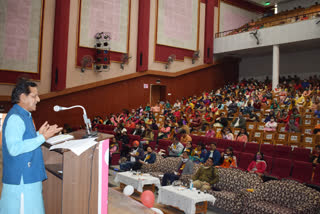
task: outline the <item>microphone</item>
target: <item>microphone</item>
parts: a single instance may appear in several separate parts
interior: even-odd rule
[[[86,138],[96,136],[97,134],[96,132],[92,132],[91,122],[89,118],[87,116],[86,111],[84,107],[80,105],[77,105],[69,107],[64,107],[56,105],[53,108],[54,111],[57,112],[65,110],[67,110],[75,108],[82,108],[83,112],[83,118],[86,125],[86,130],[87,134],[82,138]]]
[[[55,112],[58,112],[63,110],[67,110],[69,108],[58,106],[59,105],[55,105],[53,109],[54,109]]]

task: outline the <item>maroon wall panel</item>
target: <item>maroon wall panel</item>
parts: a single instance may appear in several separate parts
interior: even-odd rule
[[[66,88],[66,80],[68,52],[68,40],[69,24],[70,4],[70,0],[56,0],[55,16],[54,35],[53,46],[52,69],[51,87],[51,91],[55,91],[62,90]]]
[[[140,0],[139,3],[139,7],[138,28],[138,32],[137,53],[137,71],[147,71],[148,69],[148,56],[149,50],[148,52],[149,46],[149,37],[150,7],[150,0]]]
[[[213,27],[214,21],[214,11],[215,1],[213,0],[208,0],[206,5],[205,20],[205,27],[204,54],[204,63],[208,64],[213,63],[213,39],[214,35],[213,31],[214,31]]]

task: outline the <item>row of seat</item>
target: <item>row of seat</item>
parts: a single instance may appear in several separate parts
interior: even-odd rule
[[[283,178],[295,180],[302,183],[310,184],[320,186],[320,164],[314,169],[312,163],[303,161],[296,160],[296,158],[292,159],[283,158],[272,156],[265,155],[264,158],[267,164],[267,168],[265,174],[266,177],[270,178],[283,179]],[[235,152],[235,156],[237,157],[238,167],[243,170],[246,170],[248,166],[253,159],[255,154],[243,152]],[[313,175],[314,172],[314,177]]]
[[[190,135],[192,139],[192,145],[195,147],[197,144],[202,143],[208,147],[209,150],[210,146],[210,142],[215,142],[218,149],[225,149],[228,147],[233,147],[234,151],[250,153],[255,153],[259,151],[263,152],[267,156],[291,159],[308,162],[310,159],[311,149],[308,148],[294,147],[282,145],[265,144],[251,143],[250,142],[246,143],[238,141],[234,141],[223,139],[211,138],[203,136]],[[114,126],[98,125],[98,131],[114,134],[113,132]],[[172,144],[171,140],[161,139],[163,140],[159,140],[159,143],[158,147],[167,151],[167,147]],[[140,141],[140,136],[133,135],[129,134],[132,133],[133,129],[128,129],[129,142],[131,143],[135,140]],[[158,131],[154,131],[154,141],[149,143],[152,148],[155,149],[157,137],[158,135]],[[179,140],[182,135],[179,134],[177,136]]]
[[[242,170],[246,170],[249,165],[254,158],[256,152],[260,150],[264,154],[264,158],[267,164],[266,176],[278,179],[286,178],[291,179],[298,181],[302,183],[306,183],[315,185],[320,186],[320,167],[318,166],[315,171],[315,175],[312,181],[313,168],[312,164],[309,160],[310,156],[310,150],[302,148],[295,148],[291,151],[291,147],[285,146],[275,146],[266,144],[262,144],[259,149],[259,144],[253,143],[247,143],[231,141],[224,140],[218,139],[217,144],[217,149],[221,152],[225,150],[229,146],[233,147],[234,151],[234,155],[238,158],[237,159],[238,168]],[[164,149],[168,155],[168,146],[170,146],[172,142],[169,140],[159,140],[159,144],[157,150]],[[129,135],[130,142],[133,142],[135,140],[140,140],[140,137],[135,135]],[[119,154],[113,157],[112,164],[116,165],[120,157]],[[151,147],[155,148],[155,142],[149,142]],[[210,150],[209,144],[207,144],[207,149]],[[193,147],[197,146],[193,142]],[[120,141],[120,150],[122,146]]]

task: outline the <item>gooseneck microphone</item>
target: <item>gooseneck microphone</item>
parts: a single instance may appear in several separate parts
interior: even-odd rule
[[[69,107],[64,107],[56,105],[53,108],[54,111],[57,112],[65,110],[67,110],[75,108],[82,108],[83,112],[83,118],[86,125],[86,131],[87,133],[85,137],[84,135],[84,138],[96,136],[98,134],[94,132],[92,132],[91,122],[89,118],[87,116],[86,111],[84,107],[80,105],[77,105]]]

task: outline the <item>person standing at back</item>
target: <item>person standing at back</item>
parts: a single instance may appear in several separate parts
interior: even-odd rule
[[[0,214],[41,214],[45,213],[42,195],[42,181],[47,179],[42,153],[41,146],[46,140],[62,130],[56,125],[50,125],[46,122],[36,131],[31,114],[31,112],[36,110],[37,103],[40,102],[36,83],[30,81],[25,79],[20,79],[13,90],[11,99],[13,106],[8,113],[3,125],[2,149],[3,155],[3,186],[0,203]]]

